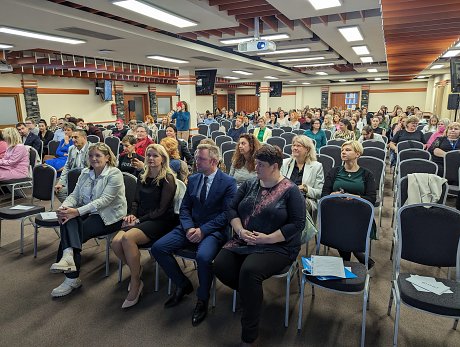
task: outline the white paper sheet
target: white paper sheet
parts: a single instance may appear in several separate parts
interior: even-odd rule
[[[413,284],[415,288],[419,291],[427,292],[431,292],[438,295],[449,293],[454,293],[450,289],[450,287],[448,287],[441,282],[436,281],[436,279],[432,277],[421,276],[417,275],[412,275],[408,278],[406,280]]]
[[[343,259],[339,257],[325,256],[312,256],[312,276],[333,276],[341,278],[346,278],[344,268]]]
[[[28,210],[33,208],[35,206],[16,205],[12,207],[9,209],[18,210]]]
[[[40,213],[42,219],[45,220],[50,220],[57,219],[57,215],[56,212],[44,212]]]

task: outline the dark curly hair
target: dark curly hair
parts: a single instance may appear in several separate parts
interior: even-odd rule
[[[254,153],[261,147],[260,143],[253,134],[245,133],[240,135],[238,143],[241,139],[245,139],[249,143],[250,149],[250,159],[247,163],[244,155],[242,155],[238,149],[238,144],[237,147],[232,158],[232,166],[236,169],[240,169],[245,166],[247,167],[248,171],[252,172],[255,171],[255,158]]]

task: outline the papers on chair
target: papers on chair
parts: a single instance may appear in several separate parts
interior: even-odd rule
[[[423,292],[431,292],[438,295],[450,293],[454,293],[450,289],[450,287],[448,287],[441,282],[436,281],[436,279],[432,277],[421,276],[417,275],[409,275],[411,276],[405,280],[409,281],[414,286],[416,290]]]
[[[330,280],[347,278],[348,279],[356,278],[358,276],[357,275],[351,272],[351,268],[349,267],[344,267],[343,264],[343,259],[339,258],[342,262],[341,264],[342,268],[344,271],[344,277],[332,276],[316,276],[318,280]],[[305,275],[313,276],[312,271],[312,263],[311,258],[308,258],[302,257],[302,264],[304,268],[302,271]]]
[[[56,212],[44,212],[40,213],[41,218],[44,220],[52,220],[57,219],[57,215]]]
[[[28,210],[33,208],[34,206],[18,205],[16,205],[12,207],[9,209],[18,210]]]
[[[343,263],[343,259],[339,257],[325,256],[311,256],[312,276],[332,276],[342,278],[346,278]]]

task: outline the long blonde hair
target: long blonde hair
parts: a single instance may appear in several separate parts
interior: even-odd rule
[[[8,145],[9,147],[13,147],[17,145],[22,143],[21,135],[19,133],[17,129],[12,127],[9,127],[2,130],[2,134],[3,138]]]
[[[140,175],[141,182],[144,184],[146,183],[146,180],[149,175],[150,171],[148,164],[148,158],[147,154],[150,149],[154,150],[162,157],[162,161],[160,170],[158,175],[154,179],[152,183],[153,184],[159,185],[161,180],[164,179],[168,182],[167,175],[170,174],[175,178],[175,174],[172,170],[169,165],[169,158],[168,154],[166,150],[162,145],[158,144],[150,144],[146,149],[145,153],[144,170]]]

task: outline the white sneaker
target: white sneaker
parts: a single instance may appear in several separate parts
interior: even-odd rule
[[[74,260],[72,256],[63,256],[59,262],[52,264],[50,268],[50,272],[55,273],[62,273],[62,272],[66,273],[75,272],[76,268]]]
[[[75,289],[79,288],[82,284],[80,279],[78,278],[73,279],[69,278],[66,278],[62,284],[52,290],[51,295],[53,297],[61,297],[69,294]]]

